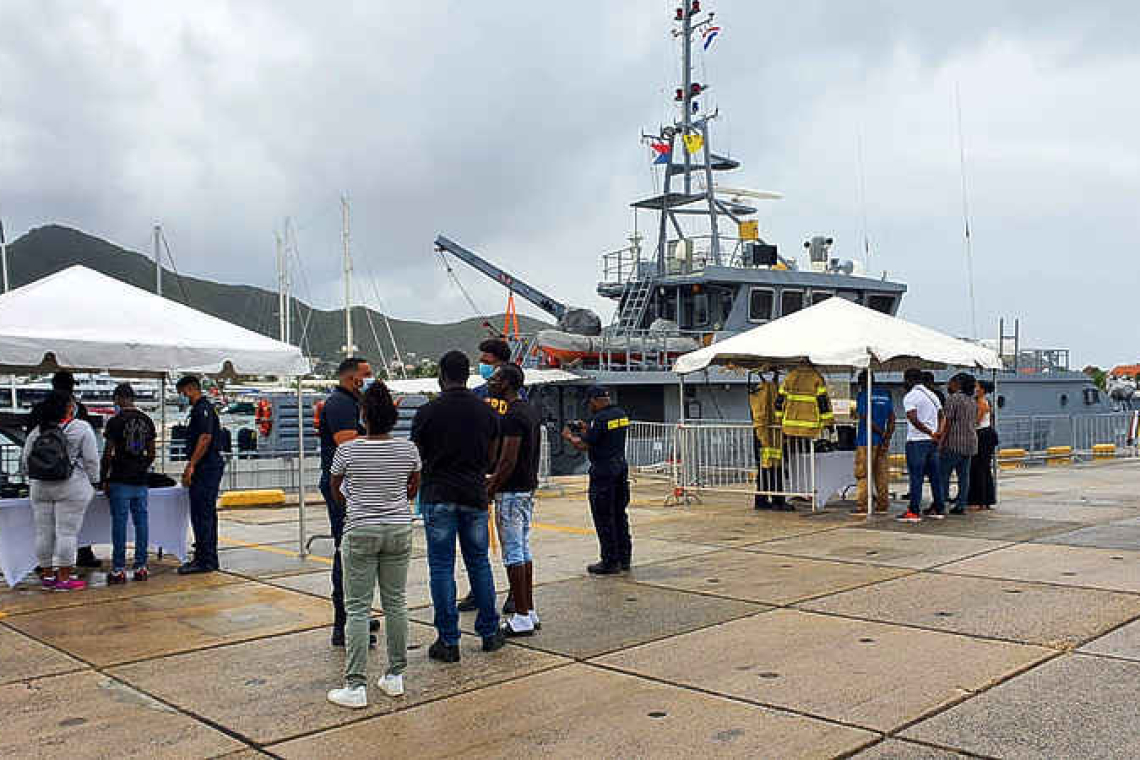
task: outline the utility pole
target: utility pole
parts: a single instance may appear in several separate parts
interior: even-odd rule
[[[153,244],[156,273],[156,291],[157,295],[162,296],[162,282],[161,243],[162,229],[160,224],[155,224],[153,230]]]
[[[342,216],[343,270],[345,292],[344,297],[345,335],[344,353],[346,358],[353,356],[355,352],[355,347],[353,343],[352,320],[351,282],[352,272],[352,264],[350,248],[350,224],[349,203],[347,194],[342,194],[341,198]]]

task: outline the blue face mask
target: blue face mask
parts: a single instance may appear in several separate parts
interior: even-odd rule
[[[367,392],[371,386],[375,383],[375,377],[369,377],[364,379],[361,389],[361,393]]]
[[[114,404],[113,408],[115,416],[121,413],[122,409],[122,407],[118,404]]]
[[[479,367],[479,375],[485,380],[489,380],[494,374],[497,368],[495,366],[480,362]]]

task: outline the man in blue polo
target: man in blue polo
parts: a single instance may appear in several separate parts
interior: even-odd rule
[[[337,370],[338,384],[328,396],[321,407],[319,429],[321,464],[320,490],[326,504],[330,525],[336,548],[331,573],[332,591],[331,596],[334,608],[334,624],[330,644],[339,647],[345,646],[345,627],[347,618],[344,603],[342,562],[340,552],[345,520],[345,509],[333,496],[330,471],[338,446],[363,434],[364,430],[360,420],[360,402],[363,392],[374,378],[369,362],[361,358],[351,357],[342,361]],[[379,625],[375,619],[369,626],[374,632]],[[376,643],[374,635],[369,642]]]
[[[895,416],[892,397],[888,389],[875,383],[872,375],[871,409],[869,416],[867,394],[865,386],[857,394],[854,411],[857,422],[856,445],[854,472],[857,482],[856,504],[851,509],[851,514],[864,514],[867,508],[868,486],[868,466],[873,477],[874,495],[874,513],[887,514],[889,507],[889,449],[895,426]],[[872,454],[871,463],[867,461],[868,416],[870,421]]]

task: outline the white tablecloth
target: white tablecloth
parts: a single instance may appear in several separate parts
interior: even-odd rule
[[[36,567],[34,517],[29,499],[0,499],[0,570],[9,586],[15,585]],[[148,501],[149,548],[162,550],[185,561],[187,554],[187,536],[189,521],[189,503],[187,490],[181,486],[149,490]],[[108,499],[104,493],[97,493],[88,508],[79,534],[78,545],[110,544],[112,524]],[[127,542],[135,540],[133,526],[128,515]]]
[[[853,451],[835,451],[816,454],[816,490],[817,504],[820,509],[833,498],[839,495],[850,486],[855,485],[854,468],[855,455]]]

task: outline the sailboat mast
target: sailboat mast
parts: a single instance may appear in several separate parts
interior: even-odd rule
[[[161,238],[162,232],[160,224],[155,224],[153,228],[153,244],[156,274],[156,294],[162,297],[162,276],[161,253]]]
[[[0,218],[0,270],[2,270],[2,278],[3,292],[7,293],[10,288],[6,238],[3,226],[2,218]]]
[[[341,195],[342,219],[343,263],[344,285],[345,345],[344,349],[346,358],[354,355],[355,349],[353,344],[352,321],[351,283],[352,267],[350,248],[350,227],[349,204],[347,195]]]
[[[279,339],[283,342],[287,341],[285,322],[285,293],[283,267],[284,258],[283,253],[283,243],[281,233],[274,231],[275,243],[276,262],[277,274],[277,284],[279,323]]]
[[[682,135],[690,135],[692,127],[691,121],[692,107],[691,54],[692,14],[692,0],[682,0],[682,30],[681,34],[682,42],[682,79],[683,85],[682,104]],[[688,149],[682,151],[684,166],[684,194],[691,194],[691,158]]]

